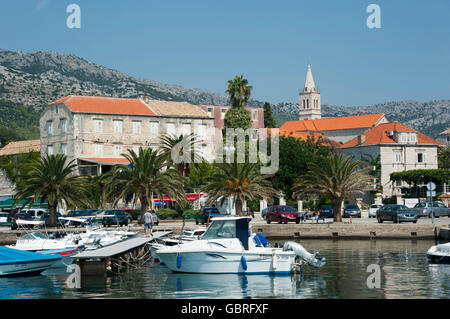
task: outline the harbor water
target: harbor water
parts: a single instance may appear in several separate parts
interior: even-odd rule
[[[326,265],[318,270],[307,266],[302,274],[296,274],[280,276],[264,275],[240,275],[230,274],[218,275],[173,273],[163,265],[150,260],[145,267],[117,275],[86,277],[81,281],[81,288],[70,288],[66,282],[70,274],[65,267],[52,268],[37,276],[27,277],[0,278],[0,299],[88,298],[182,298],[209,298],[232,299],[255,298],[281,298],[288,299],[313,298],[450,298],[450,265],[429,264],[426,257],[426,251],[436,242],[425,240],[304,240],[300,243],[310,252],[319,251],[327,260]]]

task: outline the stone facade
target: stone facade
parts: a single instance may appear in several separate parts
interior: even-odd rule
[[[382,187],[382,193],[383,197],[389,197],[400,194],[400,187],[407,185],[395,184],[390,180],[390,173],[416,169],[438,169],[437,158],[437,145],[415,144],[400,143],[396,144],[361,145],[350,147],[343,147],[338,150],[348,156],[354,156],[356,160],[365,157],[375,159],[379,154],[381,167],[379,183]]]
[[[439,142],[445,145],[445,147],[450,147],[450,128],[440,133],[436,139]]]
[[[48,106],[40,118],[41,154],[51,154],[62,153],[66,154],[69,160],[76,160],[80,166],[95,162],[107,162],[112,165],[115,159],[121,158],[121,153],[126,153],[129,148],[136,151],[141,147],[145,148],[150,147],[155,148],[159,147],[158,139],[165,134],[173,134],[177,135],[195,133],[201,141],[200,149],[207,160],[212,160],[214,155],[212,145],[209,141],[208,131],[214,129],[214,120],[193,104],[192,107],[199,109],[198,116],[187,117],[180,115],[167,116],[159,114],[151,115],[102,113],[88,112],[75,112],[65,103],[56,103]],[[82,163],[85,159],[89,163]]]
[[[299,94],[299,120],[312,120],[321,118],[321,109],[320,92],[316,88],[313,78],[310,64],[308,64],[306,77],[305,81],[305,85]]]

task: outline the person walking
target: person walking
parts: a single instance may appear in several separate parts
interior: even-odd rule
[[[144,215],[144,228],[146,233],[146,237],[148,237],[152,235],[152,229],[153,225],[152,216],[150,212],[148,210]]]

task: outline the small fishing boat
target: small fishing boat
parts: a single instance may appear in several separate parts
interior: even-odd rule
[[[441,244],[432,246],[427,252],[427,257],[430,263],[435,263],[450,264],[450,241],[449,243]]]
[[[289,273],[301,270],[305,263],[314,267],[322,267],[325,263],[325,259],[316,253],[312,254],[306,251],[300,243],[290,242],[285,243],[283,248],[276,248],[269,245],[262,234],[251,234],[250,217],[217,217],[212,219],[212,223],[200,239],[172,246],[158,247],[155,252],[159,260],[171,270],[175,272],[200,273],[269,273],[278,274]]]
[[[47,269],[62,258],[61,256],[52,254],[50,255],[33,252],[23,251],[2,246],[0,246],[0,276],[10,276],[27,275],[38,274]]]

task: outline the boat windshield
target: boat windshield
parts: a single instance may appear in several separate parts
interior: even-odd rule
[[[207,239],[230,238],[236,238],[236,224],[235,220],[222,220],[218,221],[213,221],[209,228],[208,228],[204,234],[203,233],[202,239]]]
[[[30,233],[22,236],[19,240],[30,240],[43,239],[47,239],[47,237],[43,234],[39,232],[35,232],[37,233]]]

